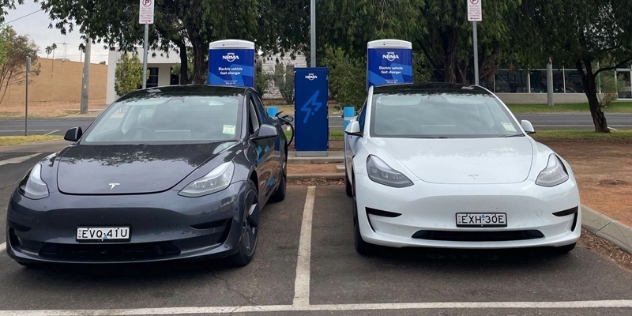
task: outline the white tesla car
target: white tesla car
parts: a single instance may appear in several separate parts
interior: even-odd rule
[[[573,249],[581,234],[581,207],[578,187],[569,164],[553,151],[529,136],[534,130],[531,122],[517,120],[505,105],[492,93],[482,87],[438,83],[434,84],[405,84],[374,87],[369,89],[367,101],[357,116],[346,128],[345,143],[346,189],[348,195],[353,197],[354,211],[355,245],[358,252],[368,255],[378,245],[394,247],[425,247],[477,249],[548,247],[563,254]]]

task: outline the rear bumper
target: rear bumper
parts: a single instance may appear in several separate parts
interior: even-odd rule
[[[92,264],[113,263],[151,262],[188,259],[224,257],[236,253],[241,231],[241,222],[246,182],[239,182],[218,193],[198,198],[185,198],[172,191],[155,194],[127,196],[74,196],[55,193],[43,200],[36,201],[27,199],[16,193],[12,196],[7,215],[7,253],[15,260],[21,262],[78,263]],[[81,242],[76,240],[77,229],[81,226],[106,226],[110,227],[131,226],[131,240],[122,242],[102,241]]]

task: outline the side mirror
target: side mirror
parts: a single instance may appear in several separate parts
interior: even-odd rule
[[[534,134],[535,132],[533,125],[527,120],[522,120],[521,123],[521,125],[524,131],[528,134]]]
[[[362,137],[363,136],[361,130],[360,131],[360,126],[358,121],[351,121],[347,127],[345,131],[345,132],[347,135],[356,136]]]
[[[256,140],[258,140],[272,138],[276,138],[279,134],[277,129],[274,125],[264,124],[260,126],[260,128],[258,134],[251,139]]]
[[[69,141],[75,142],[79,140],[82,137],[83,133],[81,127],[74,127],[70,129],[65,133],[64,140]]]

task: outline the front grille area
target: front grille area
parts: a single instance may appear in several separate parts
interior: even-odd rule
[[[536,230],[503,231],[447,231],[425,230],[420,230],[413,235],[412,238],[417,239],[444,241],[482,242],[512,241],[544,238],[544,235],[540,231]]]
[[[161,243],[129,244],[77,244],[73,245],[45,243],[43,247],[39,250],[39,255],[45,258],[75,260],[97,260],[110,261],[156,259],[179,255],[181,250],[170,243]]]

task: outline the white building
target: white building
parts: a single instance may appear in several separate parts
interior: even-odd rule
[[[179,85],[179,76],[171,74],[171,70],[173,66],[180,64],[179,52],[173,51],[168,53],[150,50],[148,56],[147,87],[151,87],[173,85]],[[114,102],[118,97],[114,88],[116,66],[124,53],[110,50],[108,56],[107,88],[106,97],[107,104]],[[277,62],[294,65],[294,67],[307,67],[306,58],[302,55],[297,56],[293,61],[288,53],[284,58],[279,55],[267,56],[262,56],[259,60],[263,62],[262,69],[265,72],[274,72],[274,68]],[[263,96],[265,98],[276,98],[280,97],[279,91],[272,86],[269,93]],[[138,47],[137,52],[140,60],[143,62],[143,47]]]

